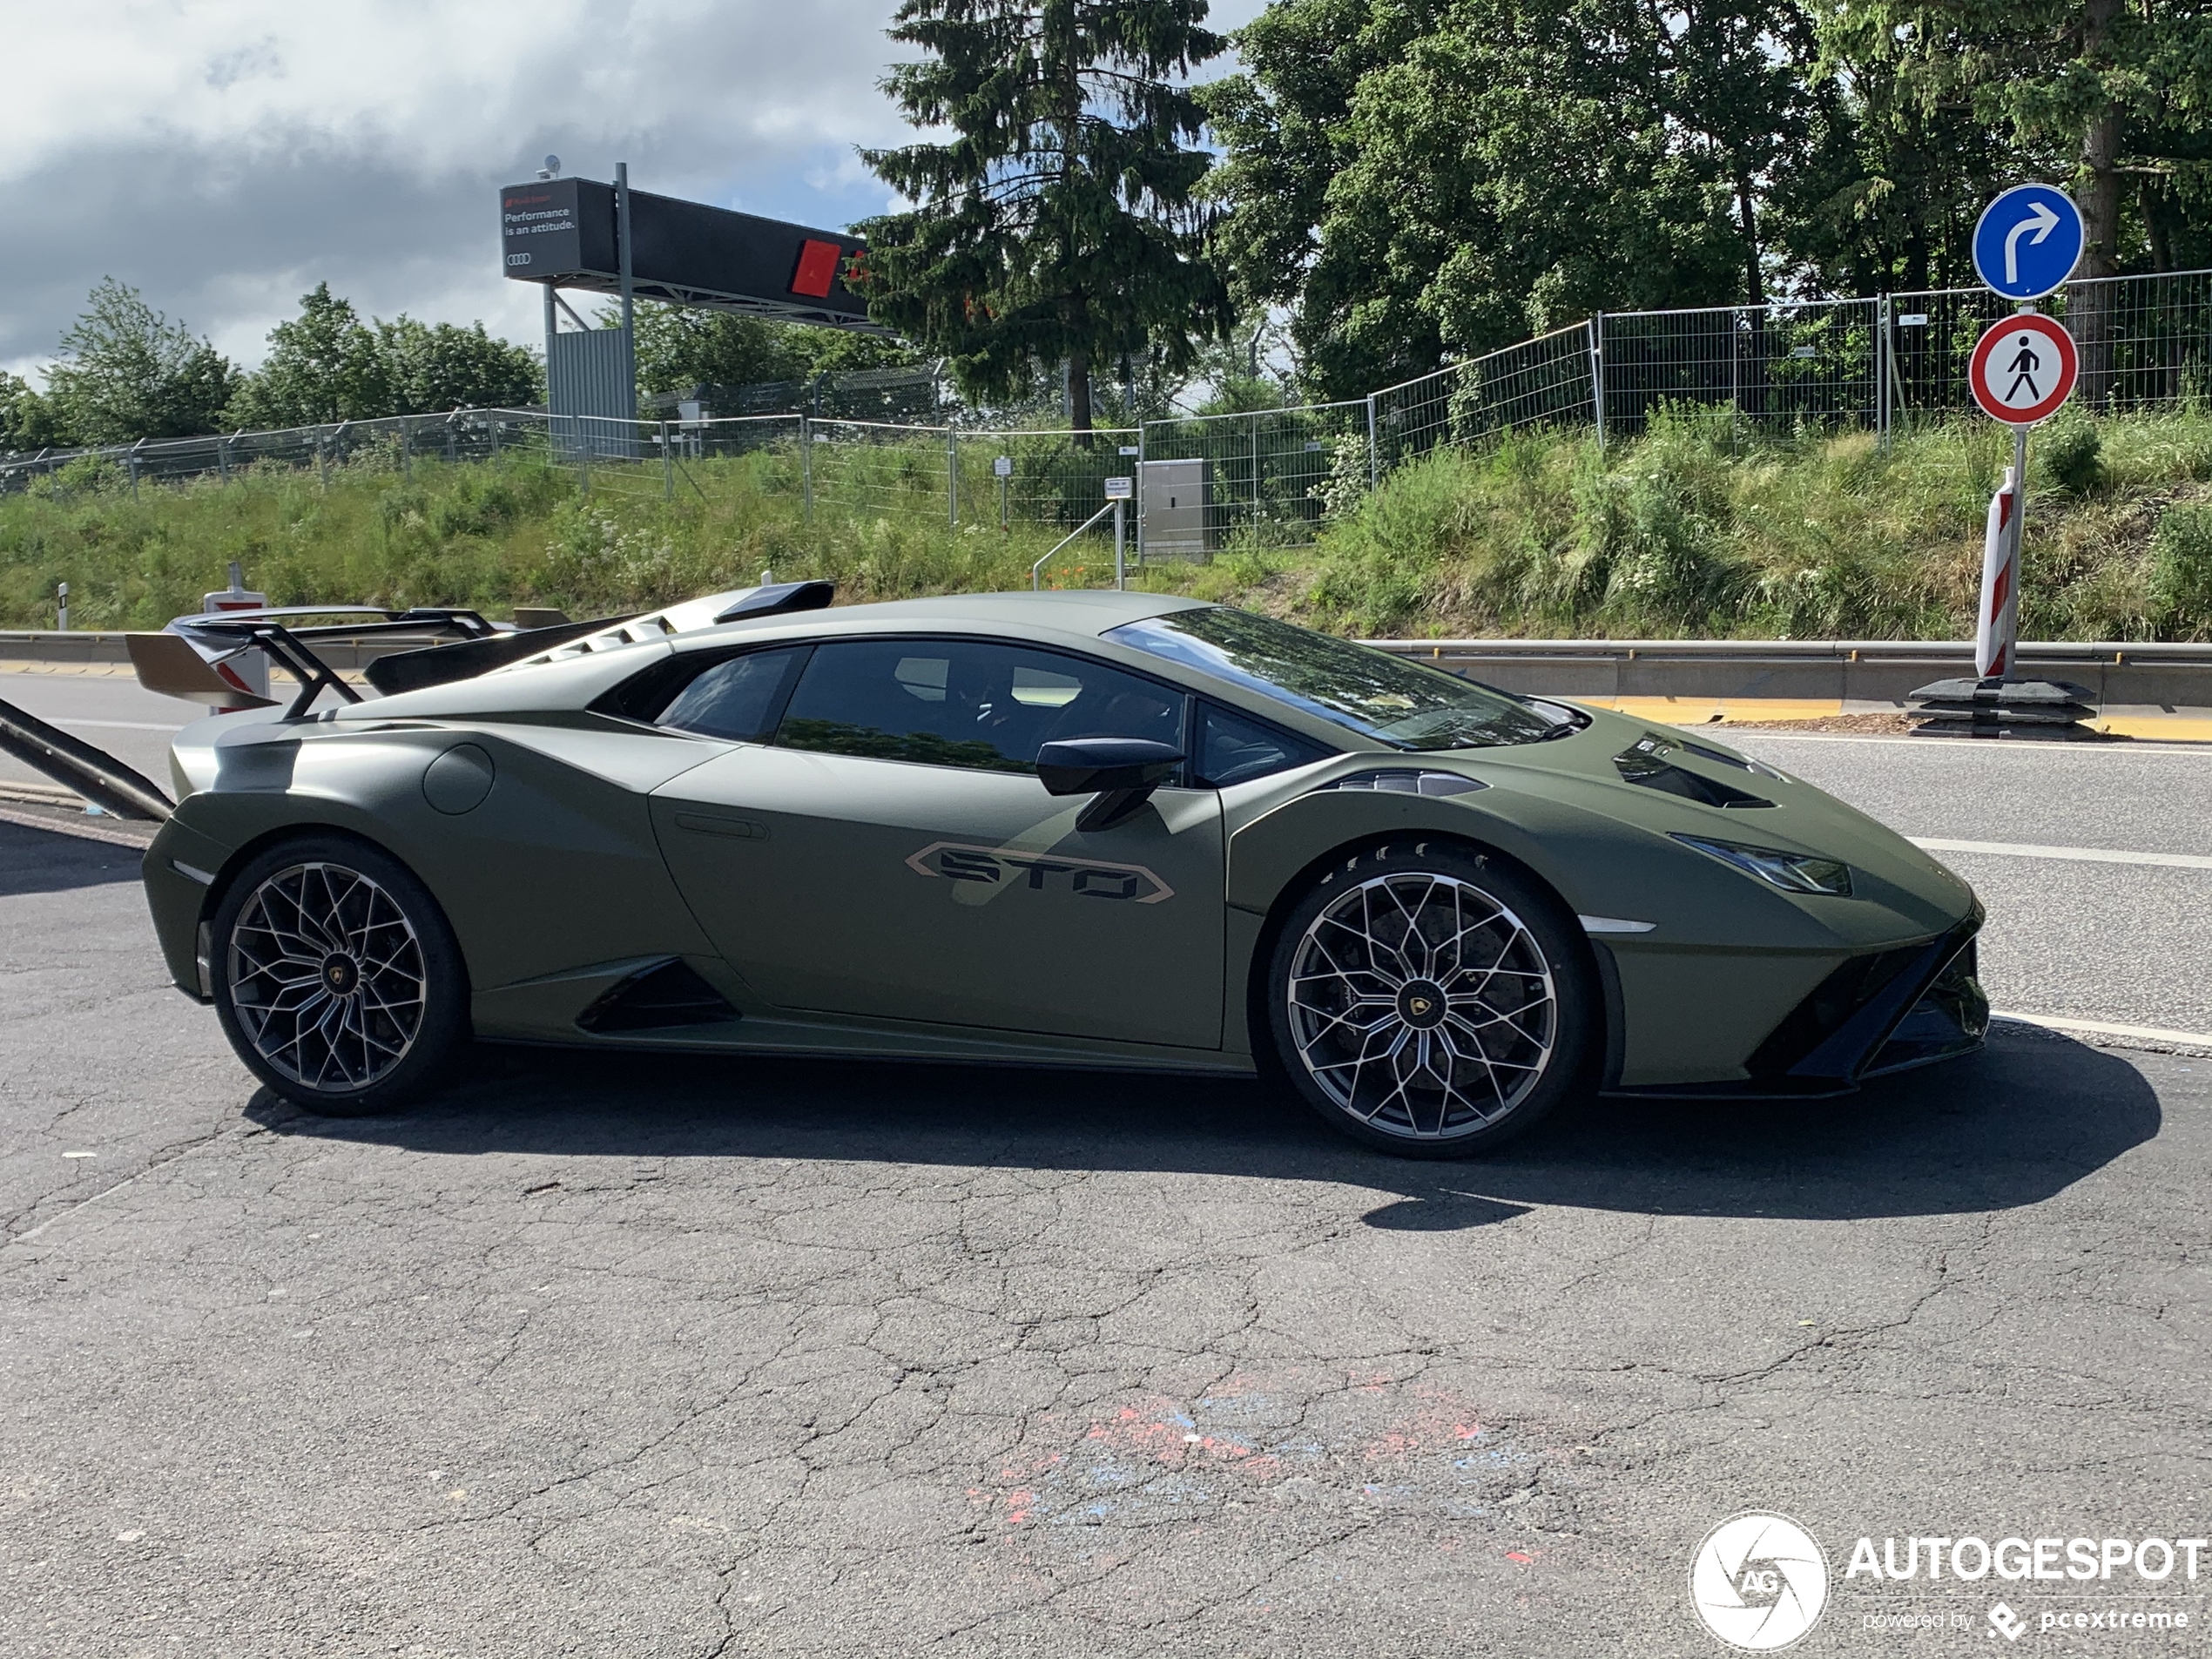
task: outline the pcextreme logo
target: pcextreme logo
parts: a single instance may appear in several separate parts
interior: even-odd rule
[[[1690,1600],[1696,1614],[1709,1632],[1728,1645],[1747,1651],[1777,1651],[1794,1644],[1815,1628],[1827,1601],[1828,1564],[1820,1547],[1806,1530],[1785,1515],[1749,1511],[1723,1521],[1706,1536],[1696,1552],[1689,1573]]]

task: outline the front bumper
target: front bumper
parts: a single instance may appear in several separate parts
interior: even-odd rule
[[[1973,1052],[1982,1047],[1989,1021],[1989,1003],[1978,981],[1976,940],[1983,918],[1978,905],[1972,915],[1946,934],[1925,943],[1853,956],[1830,974],[1780,1022],[1748,1058],[1744,1077],[1726,1082],[1633,1086],[1607,1091],[1627,1096],[1701,1098],[1820,1098],[1851,1093],[1865,1081]]]

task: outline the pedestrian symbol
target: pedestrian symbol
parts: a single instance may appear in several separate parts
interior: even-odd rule
[[[1979,405],[1993,418],[2014,425],[2034,424],[2055,412],[2073,390],[2078,371],[2078,357],[2073,340],[2061,325],[2048,316],[2027,312],[1991,326],[1976,346],[1969,364],[1970,387]]]

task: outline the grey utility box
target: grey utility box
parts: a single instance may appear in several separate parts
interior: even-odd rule
[[[1140,463],[1141,549],[1145,556],[1204,557],[1214,550],[1216,537],[1209,523],[1213,494],[1211,462],[1204,456],[1184,459],[1148,460]]]

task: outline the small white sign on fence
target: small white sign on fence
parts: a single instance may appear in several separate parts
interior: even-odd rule
[[[1138,456],[1141,453],[1141,447],[1135,445],[1121,445],[1118,450],[1119,455],[1123,456]]]
[[[1130,475],[1106,477],[1103,482],[1105,499],[1110,501],[1134,499],[1134,480]]]
[[[993,471],[995,475],[1000,478],[1009,478],[1014,471],[1012,457],[1006,455],[999,455],[995,458],[993,463]]]

